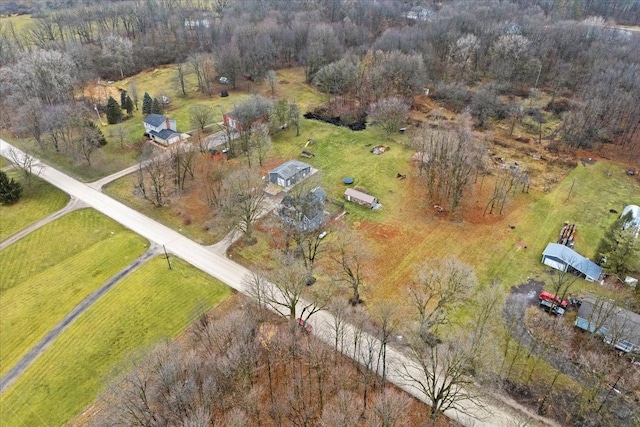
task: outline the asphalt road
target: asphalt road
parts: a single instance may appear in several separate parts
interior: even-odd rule
[[[149,218],[102,193],[97,189],[76,180],[48,165],[40,172],[40,177],[65,192],[144,237],[156,245],[164,246],[168,252],[182,259],[228,285],[238,291],[247,294],[247,288],[243,279],[250,274],[249,270],[231,261],[225,257],[191,240],[177,232]],[[496,400],[485,398],[478,403],[462,402],[463,411],[451,410],[446,412],[447,416],[466,426],[481,427],[512,427],[522,425],[527,421],[527,425],[557,425],[553,422],[531,414],[527,416]],[[389,348],[387,358],[388,362],[389,380],[422,401],[429,403],[422,394],[418,392],[398,374],[404,366],[411,365],[411,361],[398,351]],[[332,346],[333,342],[331,326],[334,322],[333,316],[328,312],[324,311],[313,315],[309,321],[314,325],[314,335]],[[0,153],[15,148],[0,138]],[[348,356],[353,356],[353,350],[347,347],[343,352]],[[379,341],[370,336],[369,340],[376,342],[376,346],[380,345]],[[347,335],[353,335],[353,330],[348,328]],[[353,339],[346,339],[345,343],[352,343]]]

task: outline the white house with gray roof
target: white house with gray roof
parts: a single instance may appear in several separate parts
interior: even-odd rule
[[[152,140],[162,145],[167,146],[171,145],[179,141],[181,136],[176,129],[176,121],[174,120],[159,114],[150,114],[142,121],[146,132]]]

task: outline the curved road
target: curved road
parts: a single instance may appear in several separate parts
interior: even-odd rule
[[[243,279],[252,272],[247,269],[218,254],[115,200],[86,184],[82,183],[48,165],[40,172],[40,177],[65,192],[158,245],[165,246],[167,251],[191,264],[240,292],[247,294],[248,289]],[[525,418],[522,413],[491,400],[485,399],[480,404],[463,401],[464,411],[452,410],[446,412],[447,416],[466,426],[507,427],[522,425],[525,420],[528,425],[555,425],[552,421],[531,414]],[[314,335],[331,345],[333,341],[331,330],[334,319],[330,313],[323,311],[313,315]],[[399,372],[403,366],[411,364],[410,360],[399,352],[389,349],[388,356],[389,373]],[[415,397],[428,403],[424,396],[396,375],[390,374],[389,380]],[[20,151],[0,138],[0,154],[12,149]],[[353,351],[346,347],[343,352],[348,356],[353,355]],[[354,340],[346,339],[347,343]]]

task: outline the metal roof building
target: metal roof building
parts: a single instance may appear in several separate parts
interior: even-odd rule
[[[598,281],[602,273],[602,268],[588,259],[579,254],[567,246],[555,243],[549,243],[543,252],[542,263],[560,271],[571,271],[570,268],[580,273],[582,277],[591,282]]]
[[[273,169],[269,173],[269,182],[276,184],[286,189],[291,187],[311,173],[311,166],[303,162],[296,160],[292,160],[284,163]]]
[[[635,313],[617,306],[610,302],[602,299],[598,299],[592,296],[589,296],[582,299],[582,303],[578,311],[575,325],[580,329],[603,336],[603,341],[619,350],[627,352],[640,351],[640,314]]]

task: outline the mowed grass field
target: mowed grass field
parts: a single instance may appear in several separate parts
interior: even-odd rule
[[[4,374],[34,345],[77,304],[147,250],[148,242],[111,220],[93,210],[85,209],[70,213],[36,230],[0,252],[0,330],[0,374]]]
[[[0,204],[0,242],[31,224],[46,216],[59,210],[65,206],[68,202],[70,198],[66,194],[37,177],[33,177],[31,186],[23,185],[23,194],[20,200],[15,204],[6,206]],[[9,177],[19,181],[19,175],[17,171],[10,169],[7,173]]]
[[[131,274],[97,302],[68,329],[29,369],[25,374],[0,397],[0,426],[27,426],[60,425],[79,415],[114,378],[114,373],[128,368],[129,357],[163,339],[173,339],[189,325],[201,311],[211,308],[231,295],[231,289],[178,259],[172,259],[172,270],[168,270],[164,257],[156,257]]]

